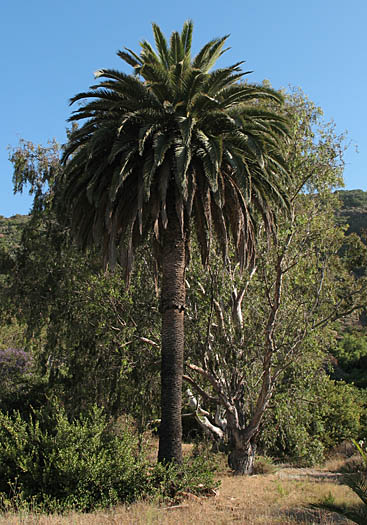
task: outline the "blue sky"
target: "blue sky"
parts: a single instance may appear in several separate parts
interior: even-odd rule
[[[67,100],[77,92],[86,90],[94,81],[93,72],[102,67],[128,68],[114,53],[125,46],[137,51],[140,39],[152,40],[151,22],[159,23],[166,35],[182,28],[183,21],[191,17],[195,25],[193,45],[195,51],[212,38],[230,33],[229,44],[231,48],[222,59],[222,66],[246,59],[246,68],[255,72],[247,78],[256,83],[268,78],[275,88],[298,86],[318,105],[322,107],[327,120],[334,119],[338,133],[347,130],[351,145],[346,155],[345,183],[347,189],[367,189],[366,167],[367,161],[367,106],[365,96],[367,80],[367,38],[366,34],[367,4],[365,0],[256,0],[221,0],[150,1],[102,0],[2,0],[0,6],[1,81],[0,86],[1,121],[0,130],[0,215],[7,216],[30,211],[31,199],[27,195],[12,196],[12,167],[8,160],[7,146],[16,146],[20,138],[43,144],[53,137],[63,144],[65,140],[66,121],[71,112]]]

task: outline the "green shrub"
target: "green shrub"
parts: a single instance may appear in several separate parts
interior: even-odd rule
[[[3,496],[3,501],[10,499],[15,486],[21,500],[29,502],[45,511],[62,511],[70,508],[85,511],[98,507],[107,507],[122,501],[132,501],[148,489],[146,477],[146,464],[137,452],[137,439],[127,430],[122,430],[109,423],[101,410],[95,407],[86,415],[70,421],[61,407],[54,404],[34,412],[26,421],[18,414],[10,416],[0,412],[0,492]]]
[[[36,407],[41,406],[45,401],[45,380],[35,373],[33,359],[30,353],[18,348],[2,347],[0,340],[0,382],[1,386],[0,397],[0,410],[7,412],[12,412],[18,410],[22,415],[29,414],[31,406]]]
[[[272,459],[268,457],[264,456],[258,456],[257,458],[256,456],[253,472],[253,474],[257,475],[262,474],[271,474],[275,473],[276,469],[276,467],[273,463]]]
[[[326,452],[345,440],[354,437],[363,437],[365,429],[366,407],[364,398],[356,387],[346,384],[342,381],[335,381],[325,376],[318,378],[318,382],[313,391],[295,393],[292,401],[287,393],[275,395],[273,410],[268,412],[264,420],[259,449],[266,455],[295,463],[299,466],[311,466],[322,462]]]
[[[0,511],[29,509],[45,512],[61,512],[71,509],[82,511],[90,511],[96,508],[106,508],[121,502],[130,502],[143,497],[153,497],[160,500],[177,499],[189,492],[198,495],[211,493],[216,485],[214,478],[214,469],[206,458],[198,457],[179,465],[156,465],[150,468],[139,449],[137,437],[130,430],[108,420],[101,409],[95,407],[86,414],[70,420],[61,406],[54,402],[38,410],[34,410],[32,415],[24,420],[19,413],[10,415],[0,412]]]
[[[337,358],[338,366],[335,367],[334,374],[336,378],[340,378],[348,383],[352,383],[361,388],[367,388],[367,375],[366,371],[367,359],[367,337],[358,333],[346,333],[333,351],[334,356]]]
[[[214,489],[219,486],[219,482],[214,479],[215,466],[206,458],[200,457],[195,458],[186,458],[181,465],[170,464],[168,465],[158,464],[151,470],[150,477],[150,493],[159,499],[179,499],[186,494],[189,493],[199,496],[213,494]]]

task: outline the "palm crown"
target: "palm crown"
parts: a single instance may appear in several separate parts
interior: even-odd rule
[[[252,260],[254,253],[253,211],[258,210],[268,228],[272,223],[272,204],[284,204],[283,182],[287,174],[278,144],[287,136],[286,122],[279,112],[266,109],[282,102],[281,94],[271,89],[239,81],[249,72],[241,72],[241,62],[228,67],[210,71],[215,62],[225,51],[224,46],[228,36],[208,42],[195,57],[191,57],[192,22],[184,23],[182,33],[173,32],[168,44],[159,27],[153,24],[157,52],[147,41],[142,41],[140,56],[128,49],[118,52],[118,56],[134,68],[134,76],[110,69],[101,69],[94,75],[102,80],[90,90],[72,97],[71,102],[84,101],[69,120],[85,120],[84,124],[71,133],[64,152],[65,167],[63,201],[71,209],[74,231],[82,246],[100,244],[107,264],[120,260],[129,274],[134,248],[152,229],[159,243],[168,224],[167,199],[173,200],[182,230],[189,230],[190,217],[194,218],[203,261],[207,262],[212,232],[216,234],[225,257],[231,235],[241,263]]]

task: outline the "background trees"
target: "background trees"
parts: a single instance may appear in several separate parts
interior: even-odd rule
[[[121,287],[122,271],[118,269],[113,273],[103,273],[94,255],[82,256],[63,236],[63,230],[54,223],[51,227],[46,212],[41,222],[31,221],[29,227],[23,231],[22,243],[8,270],[3,273],[4,281],[1,291],[1,310],[4,323],[10,323],[13,333],[5,325],[2,329],[3,343],[26,349],[33,358],[34,373],[43,378],[43,389],[49,395],[57,395],[66,408],[69,415],[76,415],[88,409],[95,403],[104,407],[106,414],[116,416],[124,412],[135,416],[140,427],[148,420],[157,417],[159,390],[156,377],[159,371],[159,320],[151,261],[147,260],[147,253],[142,253],[138,259],[129,293]],[[29,396],[26,403],[35,403],[35,397]]]
[[[116,416],[126,412],[136,417],[140,428],[149,420],[158,416],[159,389],[156,378],[159,368],[159,317],[153,273],[153,265],[144,247],[138,259],[129,293],[121,285],[123,271],[119,267],[113,272],[102,272],[99,256],[92,252],[84,256],[72,244],[68,230],[58,222],[50,206],[54,190],[52,173],[58,168],[54,160],[55,148],[39,147],[23,142],[11,153],[19,190],[28,183],[30,190],[35,196],[31,217],[23,218],[24,228],[20,234],[8,236],[2,253],[0,300],[0,310],[2,322],[1,341],[5,348],[11,346],[25,349],[33,357],[34,377],[42,378],[39,388],[47,395],[57,395],[71,417],[87,410],[95,403],[104,408],[106,414]],[[28,390],[22,400],[24,411],[32,404],[38,406],[36,391],[32,396]],[[10,253],[7,247],[19,245]]]

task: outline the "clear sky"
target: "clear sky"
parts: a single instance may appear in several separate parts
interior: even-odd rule
[[[345,183],[347,189],[367,189],[367,112],[366,95],[367,73],[367,0],[361,0],[247,0],[134,0],[0,0],[0,39],[1,67],[0,100],[0,215],[8,216],[29,211],[31,200],[27,195],[12,196],[12,167],[8,160],[7,145],[16,146],[20,138],[43,144],[53,137],[63,144],[65,140],[66,121],[71,112],[67,100],[77,92],[86,90],[94,81],[93,72],[100,67],[129,69],[114,53],[126,46],[138,52],[138,42],[144,38],[152,42],[151,22],[158,23],[166,35],[181,29],[184,21],[190,17],[194,22],[194,52],[213,37],[230,34],[229,44],[231,48],[222,59],[221,65],[229,65],[240,60],[246,60],[246,68],[255,72],[247,78],[255,83],[267,78],[275,88],[299,85],[310,99],[323,108],[326,119],[334,119],[338,133],[347,130],[351,146],[346,155]]]

